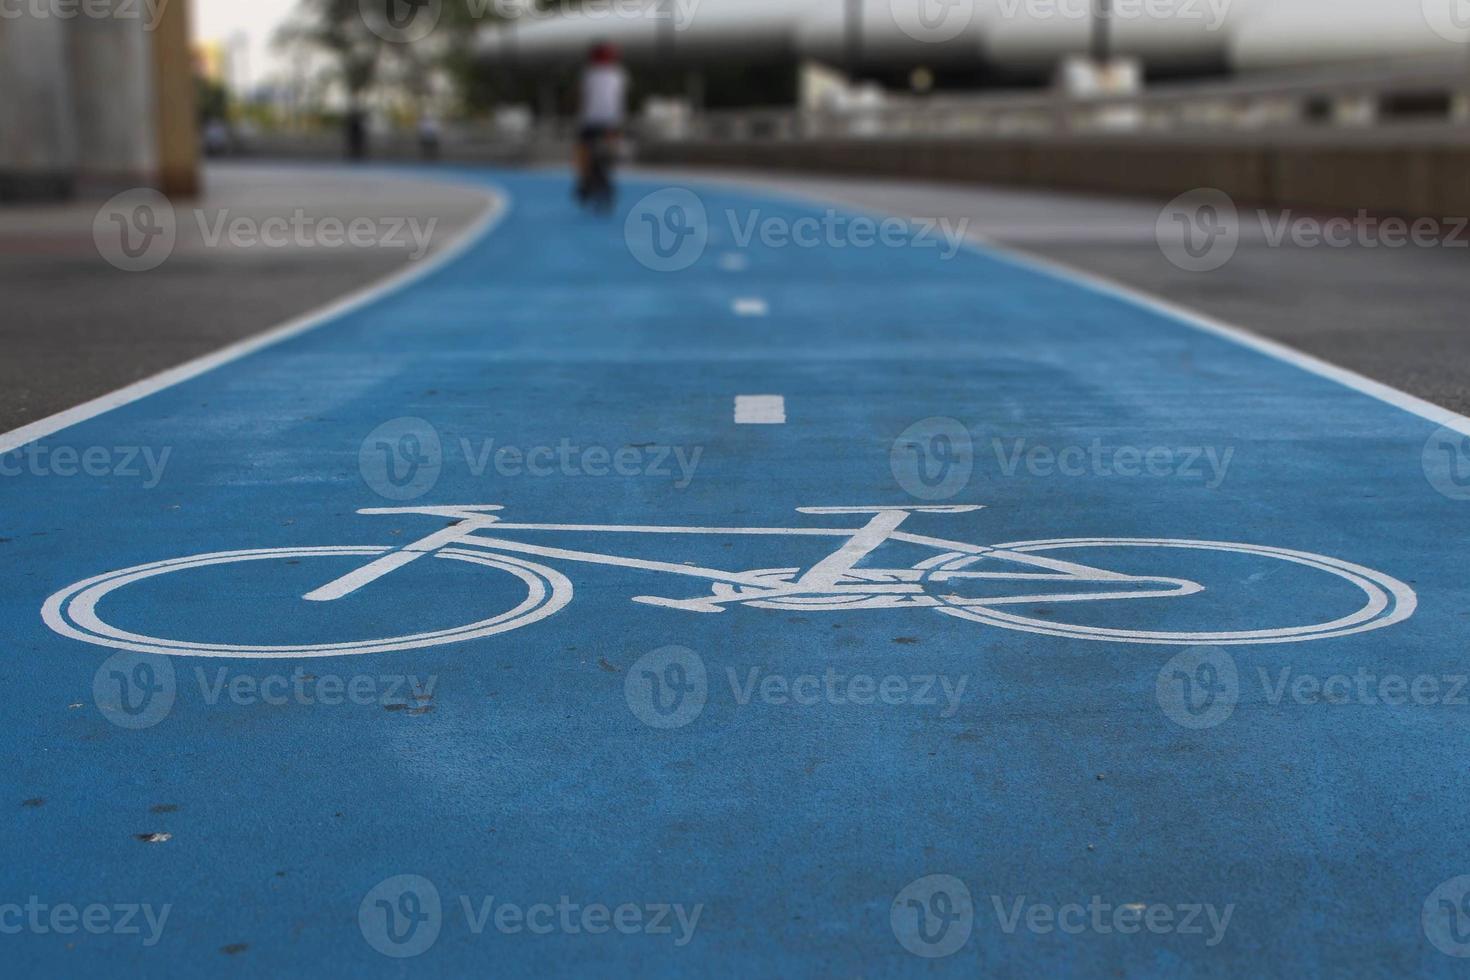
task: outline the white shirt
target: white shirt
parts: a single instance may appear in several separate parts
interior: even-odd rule
[[[584,124],[619,128],[624,123],[628,80],[625,70],[619,65],[597,65],[586,68],[583,78],[581,119]]]

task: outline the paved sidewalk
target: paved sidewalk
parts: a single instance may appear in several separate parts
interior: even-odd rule
[[[306,167],[218,165],[209,168],[205,197],[177,209],[178,244],[163,265],[145,274],[121,271],[100,255],[92,229],[101,201],[48,207],[0,208],[0,341],[7,353],[0,361],[0,432],[12,430],[273,327],[378,281],[410,263],[418,248],[408,221],[416,218],[421,232],[433,222],[429,254],[453,241],[487,207],[484,195],[464,186],[435,182],[432,176]],[[383,244],[333,247],[299,242],[333,241],[331,220],[365,219],[372,221]],[[285,245],[250,244],[249,230],[278,218],[268,237]],[[242,218],[247,235],[230,235],[230,225]]]

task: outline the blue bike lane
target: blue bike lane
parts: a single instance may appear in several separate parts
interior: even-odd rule
[[[1457,427],[1142,305],[943,238],[732,187],[631,182],[614,220],[578,215],[559,177],[462,171],[453,178],[499,188],[510,206],[495,228],[419,279],[308,330],[7,452],[0,487],[0,609],[11,712],[0,745],[10,792],[0,884],[0,941],[16,966],[32,972],[465,973],[999,975],[1211,975],[1244,971],[1453,974],[1470,948],[1470,821],[1466,809],[1468,591],[1458,550],[1470,524]],[[903,531],[977,545],[1081,539],[1086,548],[1036,552],[1127,574],[1197,581],[1198,594],[1104,602],[1035,601],[1007,607],[1033,628],[1007,629],[914,605],[877,608],[731,606],[720,614],[632,601],[709,597],[709,582],[634,567],[521,556],[565,576],[570,601],[525,627],[468,641],[344,657],[148,657],[62,635],[41,618],[47,598],[97,575],[188,556],[280,548],[280,554],[144,577],[98,599],[94,617],[132,636],[217,644],[322,646],[453,628],[506,611],[538,586],[507,568],[422,559],[334,603],[300,598],[380,554],[444,528],[445,516],[358,510],[496,504],[506,524],[858,529],[867,516],[800,514],[797,509],[984,505],[961,513],[912,513]],[[544,527],[504,535],[536,546],[734,570],[809,569],[841,540],[801,535],[643,534]],[[1376,594],[1334,572],[1253,552],[1125,543],[1215,541],[1327,556],[1410,588],[1343,635],[1312,637],[1310,628],[1355,616]],[[864,564],[913,569],[939,552],[911,542],[884,544]],[[1198,632],[1245,636],[1287,630],[1224,646],[1189,641]],[[1046,632],[1046,624],[1111,632],[1102,640]]]

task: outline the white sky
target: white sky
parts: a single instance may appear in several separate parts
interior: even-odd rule
[[[279,71],[284,62],[272,49],[270,43],[277,30],[297,6],[298,0],[193,0],[193,31],[197,40],[229,43],[235,37],[243,35],[248,46],[248,80],[250,84],[258,84]]]

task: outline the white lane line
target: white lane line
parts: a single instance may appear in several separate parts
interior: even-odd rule
[[[740,395],[735,398],[734,420],[736,424],[785,424],[787,420],[784,396],[774,395]]]
[[[1145,293],[1110,279],[972,234],[964,244],[978,253],[1008,264],[1080,286],[1094,292],[1150,310],[1187,327],[1215,335],[1274,359],[1335,382],[1454,431],[1470,436],[1470,418],[1278,342]]]
[[[758,298],[741,298],[734,301],[733,308],[736,315],[744,317],[766,317],[769,312],[769,305],[765,300]]]
[[[1449,429],[1470,436],[1470,418],[1420,398],[1249,331],[1155,297],[1115,281],[977,234],[969,233],[961,244],[970,251],[1157,312],[1187,327],[1210,333],[1327,379]],[[914,220],[837,197],[825,197],[772,188],[758,179],[701,175],[698,181],[706,185],[731,187],[754,192],[768,199],[786,201],[809,208],[815,203],[832,203],[848,213],[882,219],[896,216],[908,221]]]
[[[726,252],[721,255],[718,261],[719,266],[722,270],[732,272],[744,271],[748,266],[748,261],[745,255],[737,252]]]
[[[314,329],[368,305],[425,277],[459,257],[489,234],[512,211],[508,195],[498,189],[474,188],[483,191],[489,206],[484,214],[449,246],[376,284],[346,295],[333,303],[274,328],[72,408],[0,435],[0,453],[5,453],[199,376],[226,364]],[[469,188],[473,186],[455,182],[455,186]]]

